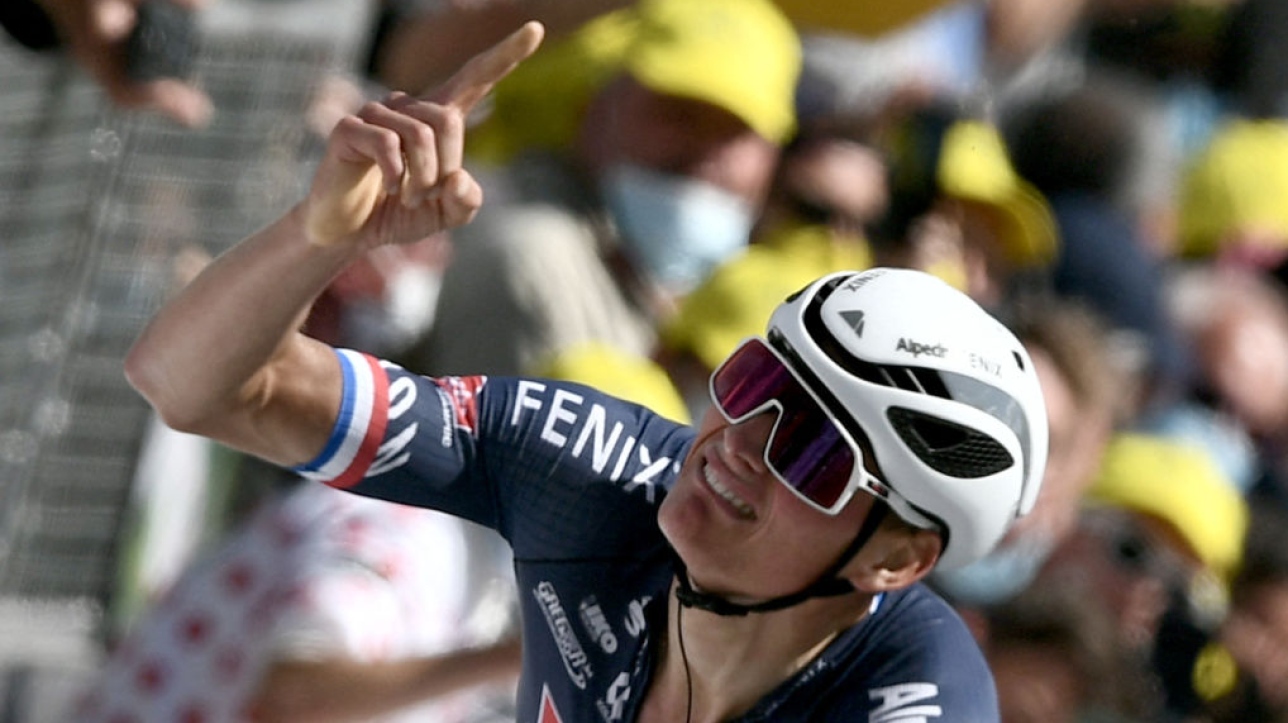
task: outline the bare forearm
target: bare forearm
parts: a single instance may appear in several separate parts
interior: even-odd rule
[[[343,385],[338,362],[329,348],[297,332],[305,310],[341,269],[364,252],[383,245],[413,243],[469,222],[482,204],[482,189],[462,166],[465,116],[493,86],[539,46],[544,30],[538,23],[528,23],[467,63],[448,82],[424,99],[396,93],[382,102],[372,102],[336,123],[305,199],[288,214],[214,261],[153,319],[126,358],[126,375],[171,427],[200,434],[280,464],[298,464],[312,459],[323,447],[337,417]]]
[[[338,660],[307,662],[283,662],[273,666],[250,705],[257,723],[291,722],[296,723],[346,723],[364,720],[478,685],[513,681],[517,677],[520,663],[520,644],[515,639],[496,646],[458,651],[440,656],[378,663],[362,663]]]
[[[126,360],[126,375],[172,427],[207,434],[242,448],[242,440],[222,436],[223,418],[253,412],[263,395],[276,391],[273,385],[306,383],[310,371],[325,352],[297,332],[298,322],[313,299],[355,253],[350,247],[321,248],[308,243],[303,234],[298,211],[293,211],[214,261],[158,313],[132,348]],[[247,450],[289,463],[301,461],[317,450],[301,450],[291,446],[285,449],[271,447]]]

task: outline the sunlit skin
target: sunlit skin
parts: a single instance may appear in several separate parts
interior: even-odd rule
[[[657,93],[628,76],[623,76],[603,91],[588,110],[579,142],[584,159],[596,171],[621,163],[630,163],[665,173],[690,177],[723,189],[753,204],[759,204],[766,195],[779,154],[778,146],[758,134],[728,110],[701,101]]]
[[[764,461],[764,450],[775,420],[775,413],[768,411],[733,426],[716,409],[709,409],[700,423],[698,438],[676,482],[659,511],[659,526],[688,566],[692,582],[701,589],[743,601],[761,600],[795,592],[817,579],[853,539],[874,502],[866,493],[858,492],[840,513],[833,518],[811,507],[774,476]],[[706,479],[709,475],[744,503],[737,506],[717,493]]]
[[[872,148],[849,140],[824,138],[812,141],[799,150],[783,165],[779,182],[783,189],[774,196],[788,194],[835,212],[830,228],[838,237],[859,239],[863,234],[862,224],[874,220],[883,212],[889,201],[885,163]],[[760,222],[766,227],[772,227],[774,223],[790,222],[793,211],[788,203],[785,209],[783,199],[772,197]]]
[[[1281,583],[1264,583],[1248,591],[1233,609],[1222,630],[1223,641],[1244,670],[1256,678],[1261,695],[1279,710],[1288,709],[1288,585]]]
[[[1114,559],[1110,544],[1101,531],[1079,527],[1074,529],[1052,553],[1035,584],[1056,583],[1062,580],[1070,581],[1106,604],[1106,608],[1115,614],[1120,634],[1130,645],[1143,645],[1152,639],[1166,606],[1166,589],[1164,581],[1156,575],[1133,569]]]
[[[803,502],[767,469],[763,453],[777,414],[769,411],[732,425],[712,408],[702,417],[697,439],[659,513],[659,526],[685,562],[694,587],[746,605],[799,591],[817,579],[852,542],[875,500],[864,492],[857,493],[837,516],[828,516]],[[768,690],[815,658],[836,636],[863,618],[875,593],[911,586],[931,570],[942,548],[937,532],[910,529],[890,514],[839,574],[857,588],[853,594],[812,599],[781,611],[737,617],[719,617],[698,609],[682,610],[671,597],[668,640],[638,719],[642,723],[682,720],[723,721],[744,713]],[[736,504],[715,490],[709,479],[737,498]],[[673,653],[683,640],[685,659]]]
[[[1086,695],[1075,663],[1069,659],[1067,652],[1051,645],[1037,642],[1031,644],[1013,643],[990,657],[990,666],[995,671],[1003,723],[1071,723],[1078,720],[1080,704]]]
[[[1040,529],[1049,540],[1063,540],[1076,526],[1080,499],[1093,481],[1108,437],[1110,422],[1109,418],[1081,408],[1068,381],[1064,377],[1047,351],[1037,346],[1030,346],[1029,351],[1034,369],[1039,379],[1048,416],[1050,448],[1041,490],[1033,510],[1014,524],[1006,538],[1012,540],[1021,539],[1032,530]]]

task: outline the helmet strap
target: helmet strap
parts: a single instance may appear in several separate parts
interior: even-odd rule
[[[719,595],[697,591],[690,582],[686,567],[676,554],[678,585],[676,589],[676,597],[681,606],[704,610],[720,616],[731,617],[775,611],[794,606],[812,598],[837,596],[854,592],[854,588],[850,581],[836,576],[872,536],[889,511],[889,506],[877,500],[873,505],[855,537],[829,568],[822,573],[814,582],[797,592],[748,605],[733,602]]]

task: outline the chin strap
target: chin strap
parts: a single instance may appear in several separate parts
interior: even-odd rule
[[[794,606],[812,598],[836,596],[854,592],[854,587],[846,580],[835,576],[871,537],[890,509],[884,503],[876,503],[870,511],[855,537],[834,563],[817,579],[805,588],[797,592],[749,605],[736,603],[718,595],[698,591],[692,587],[684,562],[676,556],[678,585],[675,596],[682,607],[701,609],[722,616],[728,617],[775,611]]]

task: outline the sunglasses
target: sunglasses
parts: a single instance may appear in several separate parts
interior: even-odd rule
[[[863,220],[844,211],[822,202],[814,201],[793,193],[789,193],[784,195],[784,201],[794,215],[801,221],[807,224],[822,226],[854,233],[860,233],[865,229]]]
[[[737,424],[769,409],[777,410],[777,417],[764,450],[764,461],[774,476],[810,506],[829,515],[838,515],[857,490],[864,489],[884,500],[887,496],[885,487],[863,467],[861,448],[778,351],[761,339],[753,338],[745,341],[712,373],[709,383],[713,404],[731,424]]]

